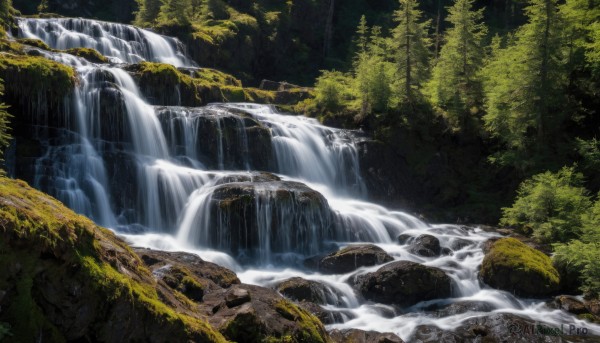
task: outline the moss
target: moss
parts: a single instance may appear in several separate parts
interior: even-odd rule
[[[229,74],[220,71],[215,69],[205,68],[201,68],[194,72],[194,78],[201,80],[204,80],[210,83],[215,83],[221,85],[234,86],[241,87],[242,85],[241,81]]]
[[[531,248],[515,238],[503,238],[493,243],[489,252],[484,259],[481,268],[481,277],[493,286],[527,296],[544,295],[552,292],[558,289],[560,279],[558,271],[553,266],[551,260],[548,256],[537,250]],[[542,286],[540,290],[538,286]]]
[[[29,101],[38,97],[39,94],[48,94],[51,98],[61,102],[66,95],[70,93],[74,86],[76,81],[75,72],[72,68],[56,62],[37,56],[28,56],[8,54],[0,54],[0,78],[4,79],[5,83],[11,85],[6,91],[14,94],[20,98]]]
[[[287,300],[279,300],[275,306],[276,311],[286,319],[296,322],[300,327],[300,331],[291,334],[292,339],[291,342],[321,342],[325,343],[330,341],[321,322],[320,322],[318,318]]]
[[[102,321],[107,312],[118,303],[124,303],[148,323],[156,323],[157,327],[167,326],[175,340],[195,340],[215,342],[225,342],[224,338],[201,319],[177,312],[161,301],[153,278],[147,269],[137,267],[143,264],[127,245],[108,230],[95,226],[90,220],[67,209],[58,201],[28,186],[23,182],[1,177],[0,182],[0,268],[3,272],[0,276],[0,289],[7,290],[6,303],[0,315],[0,321],[10,323],[14,340],[20,342],[31,342],[41,335],[50,341],[61,342],[66,340],[57,328],[36,302],[36,287],[41,287],[34,280],[40,272],[45,272],[59,284],[75,278],[82,284],[84,294],[91,291],[94,296],[84,299],[92,304],[96,301],[109,309],[94,309],[96,317],[94,328],[103,325],[109,327],[111,323]],[[117,270],[127,271],[122,273]]]
[[[41,40],[37,39],[23,38],[17,40],[17,42],[23,44],[39,48],[44,50],[48,50],[48,51],[52,50],[46,43]]]
[[[90,62],[95,63],[109,63],[109,59],[98,52],[97,50],[89,48],[73,48],[65,51],[67,53],[80,57],[84,58]]]

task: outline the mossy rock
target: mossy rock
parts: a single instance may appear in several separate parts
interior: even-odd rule
[[[98,52],[97,50],[89,48],[72,48],[65,51],[67,53],[79,57],[84,58],[88,61],[94,63],[109,63],[109,59]]]
[[[526,245],[520,241],[514,238],[504,238],[498,240],[492,244],[482,263],[480,273],[480,279],[485,283],[492,287],[510,292],[520,296],[529,297],[544,297],[556,293],[559,289],[560,279],[558,271],[552,265],[551,259],[545,254]]]
[[[2,177],[0,181],[0,271],[0,289],[4,292],[0,322],[10,326],[11,340],[17,342],[49,341],[56,342],[87,340],[90,336],[97,341],[184,341],[225,342],[223,336],[214,330],[185,302],[165,304],[164,299],[176,299],[175,295],[163,293],[150,273],[139,258],[127,245],[108,230],[97,226],[87,218],[76,214],[51,197],[29,187],[26,183]]]
[[[37,39],[25,38],[20,38],[22,39],[17,39],[17,42],[23,44],[39,48],[44,50],[48,50],[48,51],[52,50],[46,43],[41,40]]]
[[[32,99],[36,99],[41,94],[49,97],[56,102],[62,102],[65,96],[69,94],[74,87],[76,78],[74,69],[64,65],[47,59],[42,57],[7,54],[0,54],[0,76],[8,86],[6,89],[7,94],[12,94],[17,97],[22,101],[28,102]]]

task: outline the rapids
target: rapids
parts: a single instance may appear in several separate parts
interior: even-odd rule
[[[70,55],[39,50],[39,54],[76,68],[80,80],[64,119],[65,126],[51,131],[40,130],[35,137],[45,143],[45,153],[36,161],[34,186],[56,197],[71,208],[114,230],[135,246],[174,251],[187,251],[235,270],[242,282],[270,287],[294,275],[321,282],[336,291],[325,309],[339,313],[344,320],[328,327],[390,331],[409,341],[416,326],[425,324],[451,330],[465,320],[486,314],[474,311],[439,317],[430,308],[466,300],[486,303],[496,312],[514,313],[557,326],[567,322],[586,327],[600,334],[600,327],[579,320],[563,311],[550,309],[540,300],[524,299],[481,285],[476,276],[483,257],[482,243],[497,234],[455,225],[432,225],[406,213],[390,209],[368,202],[368,192],[362,179],[356,143],[361,137],[360,133],[326,127],[314,119],[278,113],[274,106],[243,103],[213,104],[200,108],[154,106],[142,96],[135,81],[122,67],[121,63],[135,63],[146,60],[169,63],[177,67],[196,67],[185,55],[183,46],[175,39],[131,26],[84,19],[18,19],[19,37],[41,39],[53,48],[91,47],[112,59],[111,65],[98,65]],[[302,262],[305,258],[359,242],[372,242],[385,250],[396,260],[408,260],[443,269],[453,280],[453,297],[419,303],[399,311],[387,305],[365,302],[357,296],[347,282],[354,276],[377,270],[380,266],[365,268],[344,275],[323,275],[304,268]],[[438,237],[442,248],[452,249],[454,254],[438,257],[423,257],[411,253],[407,244],[396,244],[399,234],[419,235],[425,233]],[[226,210],[234,192],[245,204],[242,222],[234,210]]]

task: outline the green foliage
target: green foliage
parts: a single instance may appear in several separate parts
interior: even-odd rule
[[[591,206],[591,201],[586,189],[582,187],[583,177],[572,168],[565,167],[556,173],[547,172],[536,175],[522,183],[519,187],[517,196],[512,206],[507,208],[503,208],[503,216],[500,221],[501,225],[514,226],[526,233],[532,233],[535,238],[542,242],[565,242],[580,237],[582,233],[582,215],[588,211]]]
[[[505,48],[493,51],[492,57],[483,71],[484,87],[487,111],[484,117],[485,126],[492,136],[497,137],[505,146],[496,160],[504,164],[522,167],[521,161],[528,160],[533,152],[541,153],[549,148],[547,139],[559,129],[564,117],[561,107],[564,102],[563,88],[567,77],[563,71],[565,62],[562,46],[562,26],[556,10],[556,0],[532,0],[526,10],[529,21],[516,32],[514,42]]]
[[[456,0],[453,6],[448,9],[449,14],[446,20],[453,26],[444,33],[445,43],[442,47],[439,57],[432,71],[432,77],[427,86],[429,90],[433,104],[440,106],[446,111],[450,120],[454,127],[461,128],[465,126],[465,118],[473,107],[477,107],[482,96],[481,92],[480,77],[478,73],[484,57],[483,40],[488,30],[483,23],[483,9],[473,10],[474,0]]]
[[[415,0],[400,0],[400,8],[394,14],[394,21],[398,23],[393,32],[393,43],[396,50],[395,58],[397,65],[397,85],[402,102],[412,102],[417,96],[414,92],[420,92],[420,87],[426,80],[429,74],[430,39],[428,37],[428,29],[430,25],[430,21],[426,20],[422,20],[422,13],[418,8],[419,3]]]
[[[156,23],[160,13],[162,4],[162,0],[136,0],[138,4],[139,9],[136,13],[135,23],[142,26],[146,25],[150,25]]]
[[[0,322],[0,341],[7,337],[13,336],[13,334],[11,332],[11,328],[10,324],[4,322]]]
[[[9,23],[10,16],[10,12],[12,5],[12,0],[0,0],[0,26],[3,26]]]
[[[559,266],[578,276],[582,284],[581,289],[588,297],[600,298],[600,264],[597,263],[600,259],[600,242],[590,243],[584,243],[579,240],[574,240],[567,244],[559,244],[554,246],[554,262]]]
[[[191,20],[190,15],[192,12],[192,5],[191,0],[162,0],[163,4],[160,8],[159,20],[163,23],[173,23],[177,25],[187,25],[191,24]]]
[[[337,71],[323,71],[321,76],[317,80],[315,86],[315,100],[317,104],[327,111],[335,112],[341,108],[343,104],[347,102],[352,97],[351,90],[351,85],[352,81],[349,76]]]

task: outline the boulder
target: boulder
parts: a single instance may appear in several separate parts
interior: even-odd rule
[[[393,258],[382,249],[372,244],[362,244],[360,245],[350,245],[336,252],[330,254],[321,259],[318,264],[318,270],[323,273],[332,274],[343,274],[351,272],[362,267],[369,267],[393,261]]]
[[[341,295],[336,290],[329,287],[316,281],[308,280],[299,277],[295,277],[286,280],[278,284],[275,288],[281,294],[290,299],[297,301],[306,301],[322,305],[327,304],[340,305],[340,300]]]
[[[326,199],[318,192],[301,183],[288,181],[273,181],[269,182],[240,182],[217,185],[211,194],[208,206],[210,216],[199,222],[206,227],[199,227],[198,230],[205,230],[204,241],[198,243],[238,256],[242,255],[247,259],[259,258],[264,262],[275,254],[292,252],[306,255],[315,254],[324,249],[325,241],[333,239],[332,213]]]
[[[375,272],[362,275],[356,278],[354,287],[368,300],[388,304],[392,304],[400,306],[410,306],[422,301],[450,297],[452,293],[452,280],[441,269],[425,266],[418,263],[407,261],[398,261],[386,265]]]
[[[423,234],[414,239],[411,245],[410,251],[415,254],[426,257],[435,257],[440,255],[441,249],[439,240],[433,235]]]
[[[558,291],[560,286],[559,273],[552,265],[551,259],[546,255],[539,251],[529,247],[515,238],[504,238],[496,241],[489,247],[489,251],[485,256],[482,263],[480,271],[480,280],[492,287],[510,292],[523,297],[544,297],[552,294]]]
[[[357,329],[345,329],[339,330],[335,329],[329,332],[332,341],[338,343],[402,343],[404,342],[401,338],[396,335],[392,333],[384,333],[373,331],[365,331]]]

